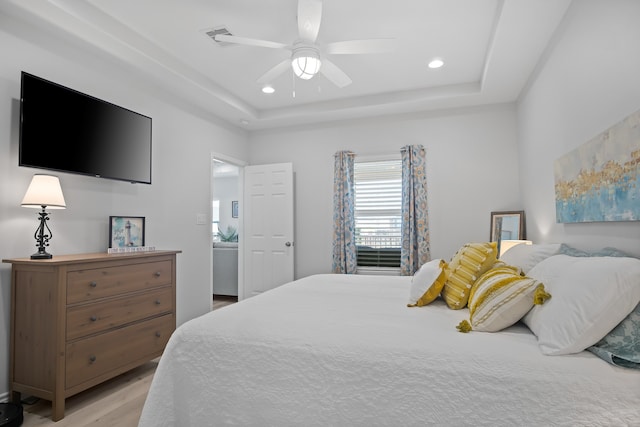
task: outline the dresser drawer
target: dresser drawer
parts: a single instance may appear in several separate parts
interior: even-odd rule
[[[131,264],[109,267],[70,271],[67,275],[67,303],[71,304],[105,297],[118,295],[124,293],[172,284],[172,261],[162,261]]]
[[[67,344],[66,349],[66,388],[70,388],[152,354],[162,351],[175,327],[173,315],[165,315],[106,333],[94,336]]]
[[[66,326],[66,340],[72,340],[112,328],[118,327],[138,320],[173,312],[172,289],[167,287],[130,296],[124,296],[100,302],[90,303],[73,307],[67,309]]]

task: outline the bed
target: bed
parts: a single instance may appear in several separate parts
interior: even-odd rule
[[[587,351],[561,356],[542,355],[535,335],[521,322],[496,333],[475,332],[462,334],[455,327],[470,314],[467,309],[451,310],[440,297],[425,307],[407,308],[407,297],[413,278],[407,277],[319,274],[303,278],[185,323],[174,332],[159,364],[140,419],[140,426],[210,426],[214,425],[305,426],[520,425],[640,425],[640,371],[611,365]]]

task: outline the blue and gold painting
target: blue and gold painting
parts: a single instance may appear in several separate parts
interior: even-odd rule
[[[554,165],[556,209],[556,221],[561,223],[624,221],[640,221],[640,111],[637,111],[576,149],[556,160]]]

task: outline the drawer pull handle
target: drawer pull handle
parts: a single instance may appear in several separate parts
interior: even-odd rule
[[[93,322],[97,321],[97,316],[93,315],[90,317],[91,322],[92,321]]]
[[[158,331],[156,331],[155,334],[155,336],[159,338],[161,335],[162,334]]]
[[[91,285],[89,286],[93,288],[97,287],[97,282],[93,281],[91,281],[89,285]]]
[[[161,276],[161,272],[159,271],[158,271],[153,274],[157,277],[160,277]]]
[[[96,357],[95,355],[91,355],[89,358],[90,363],[94,363],[96,361]]]
[[[158,299],[156,299],[155,302],[156,305],[160,305],[161,303],[162,302]]]

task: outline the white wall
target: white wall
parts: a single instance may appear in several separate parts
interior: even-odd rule
[[[24,70],[153,117],[153,138],[152,185],[139,185],[68,174],[59,174],[68,209],[52,211],[50,223],[53,235],[49,251],[54,254],[105,252],[108,245],[108,216],[113,215],[146,216],[146,244],[157,248],[182,250],[177,259],[177,315],[179,324],[210,310],[211,240],[211,226],[196,225],[196,214],[203,213],[210,219],[211,152],[221,153],[237,159],[248,160],[246,134],[208,121],[170,105],[154,96],[159,92],[143,91],[148,86],[129,69],[122,69],[89,52],[74,51],[70,45],[47,38],[48,47],[44,48],[0,30],[0,50],[3,56],[0,70],[0,259],[26,257],[35,252],[34,232],[37,225],[37,211],[21,208],[20,203],[33,174],[42,171],[18,166],[20,71]],[[0,264],[0,401],[8,389],[10,286],[10,264]],[[38,29],[29,28],[36,39]]]
[[[460,246],[470,241],[488,241],[489,235],[490,211],[521,209],[518,189],[515,114],[515,105],[498,105],[478,108],[393,117],[307,128],[260,132],[251,135],[250,162],[256,164],[292,162],[294,171],[295,213],[295,274],[297,278],[317,273],[331,272],[333,169],[333,155],[337,150],[349,149],[362,156],[379,154],[398,153],[402,145],[421,144],[426,148],[431,247],[432,258],[450,259]]]
[[[580,0],[572,3],[546,61],[518,106],[519,152],[521,171],[521,191],[527,215],[529,237],[538,242],[564,242],[588,249],[612,246],[640,256],[640,222],[623,222],[568,224],[556,224],[553,166],[554,160],[581,145],[640,108],[640,2],[633,0],[600,1],[596,0]]]

